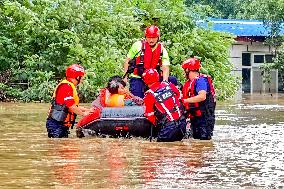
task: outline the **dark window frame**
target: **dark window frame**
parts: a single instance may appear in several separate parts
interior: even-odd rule
[[[253,63],[256,64],[261,64],[265,63],[265,54],[254,54],[253,57],[253,61],[254,59]]]
[[[249,93],[251,92],[252,84],[251,80],[252,68],[242,68],[242,91],[245,93]]]
[[[251,66],[251,53],[249,53],[245,52],[247,53],[242,53],[242,66]]]

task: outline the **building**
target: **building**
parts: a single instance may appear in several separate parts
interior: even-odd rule
[[[235,40],[234,44],[230,48],[230,60],[234,65],[235,69],[232,71],[237,75],[242,77],[242,84],[240,92],[249,93],[267,93],[284,92],[284,87],[283,83],[278,83],[279,79],[278,70],[272,70],[270,83],[263,82],[264,78],[262,76],[260,68],[261,65],[267,63],[271,63],[275,53],[275,48],[271,46],[264,43],[265,39],[269,36],[269,29],[266,28],[262,21],[254,20],[244,20],[222,19],[210,19],[210,24],[203,22],[199,22],[202,27],[206,27],[211,26],[209,28],[215,31],[229,32],[235,36]],[[280,32],[283,34],[284,32]]]

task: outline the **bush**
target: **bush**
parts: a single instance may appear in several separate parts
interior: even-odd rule
[[[156,24],[160,27],[162,34],[161,39],[165,44],[169,54],[172,58],[172,74],[177,76],[184,80],[180,66],[181,62],[192,54],[201,58],[203,67],[212,75],[220,98],[224,99],[233,95],[237,85],[237,80],[230,73],[232,66],[228,60],[228,49],[232,39],[228,36],[224,37],[218,33],[211,31],[205,31],[196,27],[191,13],[181,0],[160,1],[156,0],[148,1],[126,1],[118,0],[114,1],[90,0],[82,1],[64,0],[56,1],[36,0],[30,1],[26,0],[19,2],[5,0],[0,6],[0,58],[1,64],[0,71],[1,75],[8,69],[12,70],[11,76],[1,90],[11,88],[21,92],[11,93],[11,98],[26,101],[49,101],[55,85],[64,77],[65,68],[69,65],[75,63],[80,63],[86,68],[87,72],[84,84],[80,89],[82,100],[87,103],[94,99],[98,89],[105,86],[106,82],[111,75],[123,75],[123,63],[131,44],[143,36],[143,30],[147,25]],[[11,85],[14,83],[26,83],[26,85]]]

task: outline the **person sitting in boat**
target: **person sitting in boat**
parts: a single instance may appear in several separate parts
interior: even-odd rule
[[[181,141],[186,133],[186,121],[182,111],[181,97],[181,93],[176,86],[171,83],[165,82],[159,82],[159,75],[156,70],[151,68],[146,70],[142,75],[143,80],[149,88],[149,90],[145,92],[144,102],[146,107],[145,110],[145,116],[153,125],[157,126],[158,130],[157,142],[166,142]]]
[[[106,88],[101,89],[99,93],[99,96],[92,102],[92,106],[100,108],[105,107],[118,107],[136,105],[143,105],[144,103],[143,99],[139,97],[135,96],[129,92],[129,90],[126,86],[126,84],[120,76],[112,76],[109,80]]]
[[[75,64],[70,65],[72,66],[67,67],[66,72],[66,78],[58,84],[53,94],[51,105],[46,123],[46,127],[48,134],[48,138],[68,138],[69,130],[70,126],[72,128],[74,124],[77,115],[86,116],[93,113],[93,109],[88,109],[79,105],[79,99],[76,88],[83,80],[85,73],[84,69],[81,65]]]

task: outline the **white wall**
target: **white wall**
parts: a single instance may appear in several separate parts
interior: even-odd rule
[[[242,77],[242,68],[251,68],[251,92],[269,92],[268,89],[272,92],[277,92],[278,90],[278,82],[277,75],[274,74],[278,72],[276,71],[275,70],[272,74],[272,81],[268,88],[268,86],[262,83],[262,78],[259,71],[256,71],[261,64],[254,64],[253,61],[253,55],[258,54],[272,54],[273,50],[275,49],[270,47],[272,46],[265,45],[261,42],[244,42],[236,41],[230,48],[230,62],[233,63],[234,67],[233,74],[235,74],[238,76]],[[242,53],[251,53],[251,66],[242,66]],[[242,91],[242,88],[237,93],[238,96]]]

